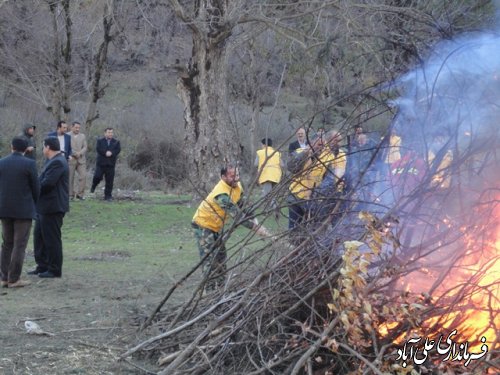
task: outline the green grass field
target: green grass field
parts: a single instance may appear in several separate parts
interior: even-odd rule
[[[68,274],[85,270],[102,274],[102,277],[112,279],[123,277],[124,273],[129,277],[140,278],[150,274],[166,273],[171,277],[176,277],[191,267],[198,258],[193,239],[190,223],[194,210],[188,203],[179,204],[179,200],[189,202],[188,197],[164,196],[151,194],[134,200],[119,200],[109,203],[96,199],[88,199],[84,202],[78,201],[71,202],[71,210],[65,217],[63,229],[64,263],[64,272]]]
[[[64,258],[63,273],[68,274],[87,272],[98,278],[117,280],[126,276],[137,280],[148,279],[147,275],[165,275],[166,283],[179,279],[199,261],[198,252],[190,223],[198,202],[192,203],[189,196],[165,195],[161,193],[145,193],[132,200],[116,200],[111,203],[91,198],[84,201],[72,201],[70,212],[65,216],[63,228],[63,240]],[[248,229],[242,228],[237,230],[228,242],[227,247],[230,252],[233,245],[241,243],[249,233]],[[278,228],[275,222],[270,221],[270,229],[276,232]],[[27,261],[34,264],[32,258]]]
[[[0,374],[67,374],[79,368],[86,374],[136,373],[116,362],[116,357],[131,343],[135,342],[136,327],[134,321],[149,315],[176,281],[183,277],[199,260],[190,222],[196,207],[191,207],[190,197],[149,193],[134,197],[134,200],[117,200],[109,203],[97,198],[70,202],[70,212],[65,216],[63,228],[63,274],[61,279],[41,279],[24,273],[35,266],[31,237],[28,247],[22,278],[31,282],[27,287],[18,289],[4,288],[0,291],[0,340],[4,343],[0,357]],[[178,289],[166,306],[183,302],[201,279],[201,272],[197,272]],[[51,337],[26,335],[24,328],[24,320],[35,320],[45,330],[55,335]],[[102,347],[114,349],[103,354]]]

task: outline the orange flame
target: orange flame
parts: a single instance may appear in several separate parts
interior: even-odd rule
[[[401,344],[412,337],[419,336],[430,337],[435,340],[441,334],[445,335],[453,330],[457,330],[457,336],[461,343],[467,341],[471,350],[480,351],[483,343],[480,338],[485,337],[490,352],[500,348],[500,224],[494,232],[490,233],[491,241],[476,241],[472,236],[486,233],[479,228],[471,228],[470,235],[464,226],[460,227],[459,231],[464,234],[466,248],[462,253],[462,259],[455,259],[452,268],[432,293],[435,306],[447,306],[448,308],[438,316],[426,320],[410,333],[406,332],[395,339],[395,343]],[[440,268],[434,264],[426,268],[420,268],[421,277],[414,274],[403,281],[407,285],[402,285],[405,291],[422,292],[427,291],[434,282],[440,275]],[[398,322],[387,322],[377,329],[382,336],[387,336],[391,330],[398,326]],[[450,256],[449,249],[440,249],[436,257],[437,263]],[[446,218],[443,222],[446,226],[453,225]],[[500,219],[500,209],[495,216]]]

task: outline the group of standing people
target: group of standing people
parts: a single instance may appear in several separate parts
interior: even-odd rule
[[[62,220],[69,207],[68,188],[69,172],[67,163],[61,151],[58,139],[54,137],[46,137],[43,142],[43,155],[48,159],[39,177],[37,171],[36,162],[31,158],[24,156],[28,147],[28,141],[23,137],[18,136],[11,141],[11,155],[0,159],[0,216],[2,224],[2,234],[3,238],[0,261],[2,287],[16,288],[28,285],[29,282],[21,279],[21,275],[26,249],[30,234],[33,219],[35,219],[34,242],[35,260],[37,264],[36,270],[28,272],[43,278],[61,277],[62,259],[62,247],[61,234]]]
[[[289,222],[288,227],[292,234],[296,234],[300,224],[311,218],[322,219],[332,206],[334,200],[345,187],[344,177],[347,164],[346,151],[340,147],[342,137],[338,131],[333,130],[309,140],[308,145],[293,149],[291,144],[289,150],[290,154],[287,168],[291,175],[291,181],[287,200],[289,213]]]
[[[289,171],[287,204],[288,208],[288,227],[292,240],[300,240],[301,229],[309,224],[328,223],[335,224],[351,204],[354,211],[369,210],[387,203],[379,198],[387,193],[405,195],[413,191],[426,173],[432,179],[431,187],[446,188],[450,186],[452,154],[441,137],[436,137],[429,150],[426,160],[416,157],[414,151],[408,146],[403,154],[402,139],[394,129],[378,143],[364,132],[360,125],[347,138],[346,149],[342,147],[342,137],[339,131],[332,130],[327,132],[322,127],[311,138],[303,127],[296,131],[296,140],[289,144],[286,167]],[[192,220],[192,224],[200,255],[205,281],[205,291],[222,287],[226,280],[226,251],[224,247],[224,226],[229,218],[239,216],[239,222],[263,236],[271,236],[270,232],[256,221],[242,206],[243,189],[239,181],[239,170],[233,164],[221,168],[221,180],[200,204]],[[262,198],[268,197],[267,203],[262,207],[267,208],[269,203],[281,213],[281,209],[276,204],[275,187],[279,185],[283,177],[285,165],[281,152],[273,147],[273,139],[263,138],[254,163],[258,171],[257,181],[262,189]]]
[[[61,231],[65,214],[69,211],[69,199],[85,200],[86,154],[88,150],[86,137],[81,131],[81,123],[74,122],[70,133],[66,122],[59,120],[55,131],[48,133],[43,143],[44,164],[39,175],[37,171],[37,149],[34,135],[37,127],[28,123],[22,133],[12,139],[10,155],[0,159],[0,217],[2,224],[2,245],[0,259],[1,286],[12,288],[27,286],[30,282],[21,279],[22,269],[33,220],[35,220],[33,239],[36,267],[27,274],[45,278],[58,278],[62,276],[63,253]],[[91,191],[93,192],[102,179],[106,178],[105,200],[112,200],[112,192],[115,166],[117,157],[121,150],[119,141],[113,138],[113,128],[106,128],[104,138],[98,140],[96,150],[98,155]],[[78,178],[75,189],[75,174]]]

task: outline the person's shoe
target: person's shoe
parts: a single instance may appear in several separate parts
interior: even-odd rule
[[[26,286],[32,284],[28,281],[27,281],[19,279],[19,280],[13,283],[8,283],[8,288],[17,288]]]
[[[38,268],[36,268],[27,272],[28,275],[39,275],[37,274],[41,273],[45,271],[42,271]]]
[[[40,273],[37,275],[41,278],[56,278],[61,276],[58,276],[52,272],[50,271],[47,271]]]
[[[104,199],[105,201],[109,202],[113,201],[113,197],[105,197]]]
[[[0,284],[1,287],[7,288],[8,286],[8,282],[6,281],[1,281]]]
[[[92,186],[90,190],[90,193],[94,193],[96,188],[95,186]]]
[[[81,201],[85,200],[85,197],[83,196],[77,195],[76,198],[77,199]]]

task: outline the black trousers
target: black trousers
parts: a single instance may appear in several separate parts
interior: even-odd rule
[[[16,283],[20,278],[24,260],[26,247],[29,239],[32,223],[32,219],[21,219],[5,218],[1,220],[2,224],[2,234],[3,240],[0,261],[0,268],[2,281],[7,281],[10,283]]]
[[[105,181],[105,185],[104,198],[111,198],[112,194],[115,172],[115,166],[102,166],[96,165],[95,172],[93,178],[92,187],[94,190],[102,180],[104,175]]]
[[[63,254],[61,232],[61,228],[63,223],[64,213],[55,213],[53,214],[38,214],[35,224],[34,233],[34,253],[38,271],[41,272],[49,271],[60,277],[62,274]]]

